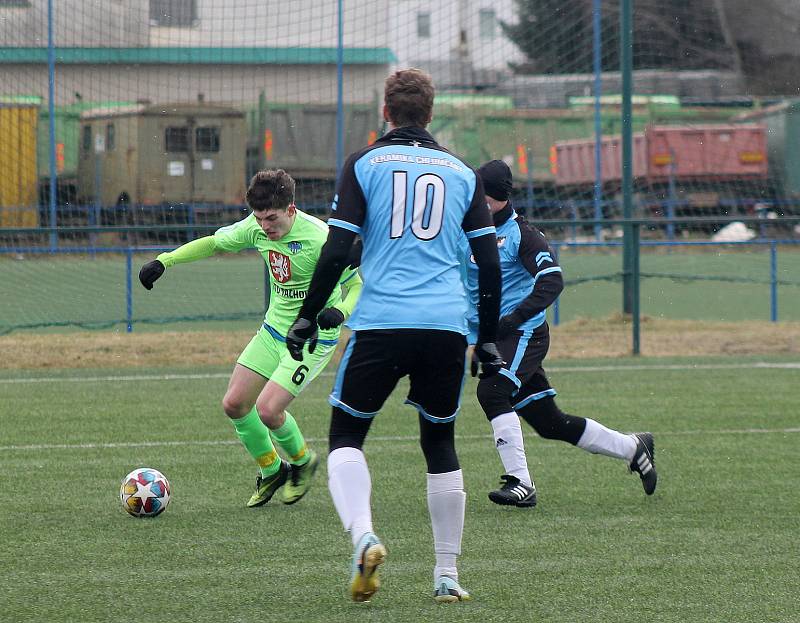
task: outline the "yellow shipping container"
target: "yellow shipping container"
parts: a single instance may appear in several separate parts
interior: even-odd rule
[[[38,227],[36,147],[39,106],[27,104],[12,104],[0,103],[0,227]]]

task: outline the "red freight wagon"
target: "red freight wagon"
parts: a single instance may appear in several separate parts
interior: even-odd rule
[[[640,181],[650,183],[666,181],[671,175],[676,180],[723,180],[765,178],[767,173],[766,130],[764,126],[752,124],[706,124],[694,126],[649,126],[644,133],[638,133],[633,135],[633,176]],[[595,183],[595,144],[593,139],[558,142],[554,146],[555,155],[554,172],[557,186],[580,186]],[[613,136],[602,139],[602,179],[604,183],[619,183],[621,179],[621,137]]]

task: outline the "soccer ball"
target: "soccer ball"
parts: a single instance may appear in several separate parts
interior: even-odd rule
[[[137,517],[154,517],[165,511],[170,499],[170,484],[163,474],[153,468],[139,468],[129,473],[122,481],[120,488],[120,498],[123,508],[131,515]]]

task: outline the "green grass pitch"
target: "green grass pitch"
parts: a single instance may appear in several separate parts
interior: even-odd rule
[[[414,412],[401,404],[403,386],[397,390],[375,423],[364,449],[372,472],[375,528],[389,550],[381,589],[370,604],[350,604],[347,593],[350,546],[328,495],[324,462],[310,495],[291,508],[274,501],[258,510],[244,507],[254,482],[254,468],[219,408],[228,369],[7,372],[0,375],[0,615],[1,621],[209,621],[511,621],[798,622],[799,497],[794,487],[799,472],[797,398],[800,371],[796,358],[737,358],[553,362],[551,377],[564,411],[592,417],[619,430],[650,430],[655,434],[660,482],[655,495],[648,499],[623,463],[540,438],[526,427],[527,451],[541,500],[533,511],[492,506],[486,495],[502,474],[488,425],[474,401],[474,381],[468,381],[456,433],[468,496],[460,580],[475,598],[469,603],[438,605],[432,601],[432,543],[424,493],[425,477]],[[118,501],[119,481],[138,465],[163,470],[173,486],[173,500],[164,515],[149,521],[126,516]],[[333,379],[329,374],[317,380],[292,408],[311,444],[325,455],[329,409],[325,400]]]

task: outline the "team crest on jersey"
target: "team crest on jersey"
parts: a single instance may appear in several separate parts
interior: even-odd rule
[[[270,250],[269,253],[269,265],[274,279],[280,283],[287,283],[291,278],[291,265],[290,258],[283,254]]]
[[[497,237],[497,247],[500,248],[504,246],[506,239],[506,237]]]
[[[288,247],[289,251],[293,254],[295,254],[299,253],[302,249],[302,243],[301,243],[297,241],[293,241],[288,243]]]

